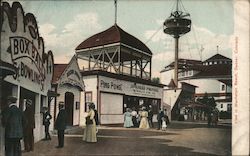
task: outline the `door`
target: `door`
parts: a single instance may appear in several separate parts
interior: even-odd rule
[[[73,124],[73,114],[74,98],[74,94],[70,92],[66,92],[65,95],[65,110],[67,114],[67,125],[72,126]]]

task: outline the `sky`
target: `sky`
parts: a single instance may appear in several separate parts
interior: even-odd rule
[[[21,1],[20,2],[23,6],[25,13],[33,13],[37,20],[40,34],[44,39],[46,51],[52,50],[55,63],[68,63],[75,53],[75,49],[82,41],[95,34],[105,30],[115,24],[115,9],[113,0],[97,0],[67,1],[63,0],[55,1],[46,0],[40,1]],[[191,31],[180,38],[179,53],[179,58],[196,59],[203,61],[218,53],[230,58],[232,58],[232,37],[234,29],[234,9],[232,0],[182,0],[183,10],[189,13],[192,21]],[[176,0],[118,0],[117,5],[117,24],[124,30],[139,39],[146,44],[153,53],[152,66],[153,72],[151,77],[159,77],[162,69],[174,60],[174,39],[170,36],[163,33],[163,23],[169,16],[172,10],[174,11]],[[217,45],[219,47],[217,53]]]

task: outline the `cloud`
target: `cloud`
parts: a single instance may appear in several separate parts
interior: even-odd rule
[[[52,50],[55,60],[56,63],[64,63],[68,62],[75,53],[75,49],[79,44],[90,36],[97,33],[98,32],[102,29],[102,27],[99,22],[99,18],[97,14],[96,13],[88,12],[89,13],[80,14],[76,15],[73,20],[66,24],[65,25],[62,30],[59,30],[56,26],[49,23],[41,24],[39,30],[41,35],[44,39],[46,48],[46,50]]]

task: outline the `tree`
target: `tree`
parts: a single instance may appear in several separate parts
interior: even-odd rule
[[[152,80],[152,82],[160,84],[160,78],[158,77],[153,77],[155,78],[152,78],[151,82]]]
[[[201,98],[199,98],[196,100],[207,106],[208,110],[207,108],[207,111],[212,111],[214,108],[215,110],[216,104],[214,97],[211,96],[210,98],[206,92],[205,95]]]

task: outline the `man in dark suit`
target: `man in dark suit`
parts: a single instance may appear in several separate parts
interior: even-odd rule
[[[158,124],[158,128],[156,129],[160,130],[162,125],[162,119],[164,116],[164,112],[160,109],[159,108],[159,112],[157,116]]]
[[[34,135],[33,130],[35,127],[35,120],[34,111],[34,107],[32,103],[32,100],[28,99],[27,99],[25,104],[26,108],[23,114],[24,114],[25,123],[26,123],[24,127],[24,141],[25,151],[28,152],[33,151],[34,149]]]
[[[52,118],[52,117],[49,112],[47,107],[44,107],[43,120],[43,124],[45,127],[45,136],[44,140],[51,140],[50,134],[49,133],[49,129],[50,121]]]
[[[7,108],[3,110],[3,114],[2,121],[3,125],[5,128],[5,156],[21,156],[21,147],[20,140],[22,139],[23,135],[23,128],[24,120],[22,111],[16,106],[16,104],[17,98],[13,96],[9,96],[8,98],[7,96],[7,102],[8,106]]]
[[[153,121],[153,111],[151,106],[150,105],[148,112],[148,120],[150,128],[154,128]]]
[[[64,108],[64,103],[60,102],[59,105],[59,111],[58,115],[56,119],[55,126],[56,131],[57,129],[58,137],[58,144],[57,148],[62,148],[64,145],[64,131],[66,128],[66,112]]]

